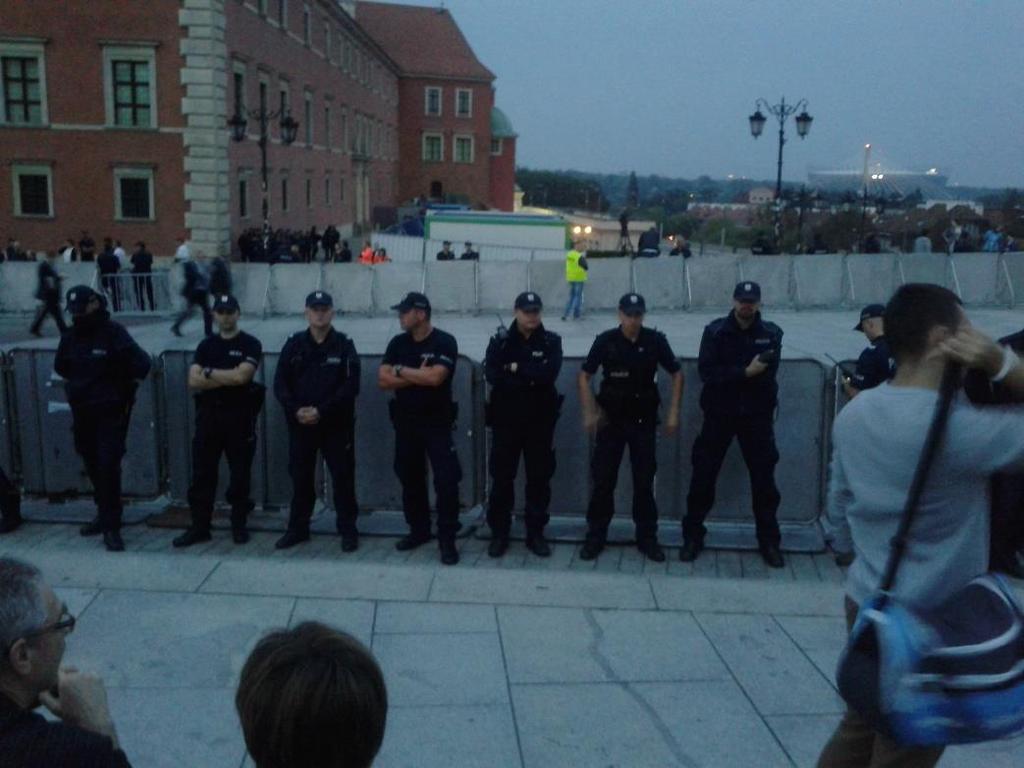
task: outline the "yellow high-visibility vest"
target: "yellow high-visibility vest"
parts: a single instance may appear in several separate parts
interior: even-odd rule
[[[566,280],[569,282],[587,282],[587,271],[580,266],[581,253],[574,248],[567,252],[566,261]]]

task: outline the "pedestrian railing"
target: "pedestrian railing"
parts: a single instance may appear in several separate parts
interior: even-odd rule
[[[158,312],[168,312],[174,308],[173,295],[171,291],[169,270],[162,270],[144,274],[122,273],[111,275],[97,275],[97,288],[107,299],[109,309],[115,314]]]

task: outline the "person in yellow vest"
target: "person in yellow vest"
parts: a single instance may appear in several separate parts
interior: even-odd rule
[[[569,288],[569,297],[561,320],[566,322],[571,312],[574,319],[579,319],[582,311],[584,288],[587,278],[588,264],[585,256],[578,250],[578,244],[574,243],[567,253],[566,260],[566,278]]]

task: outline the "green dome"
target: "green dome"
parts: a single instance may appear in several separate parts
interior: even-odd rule
[[[517,135],[509,119],[502,110],[496,107],[492,107],[490,119],[492,138],[515,138]]]

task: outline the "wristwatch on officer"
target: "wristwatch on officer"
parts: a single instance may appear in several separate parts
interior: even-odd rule
[[[211,367],[207,367],[202,370],[203,377],[210,380],[213,370]]]
[[[392,370],[394,377],[401,378],[401,372],[404,366],[400,364],[394,365]]]

